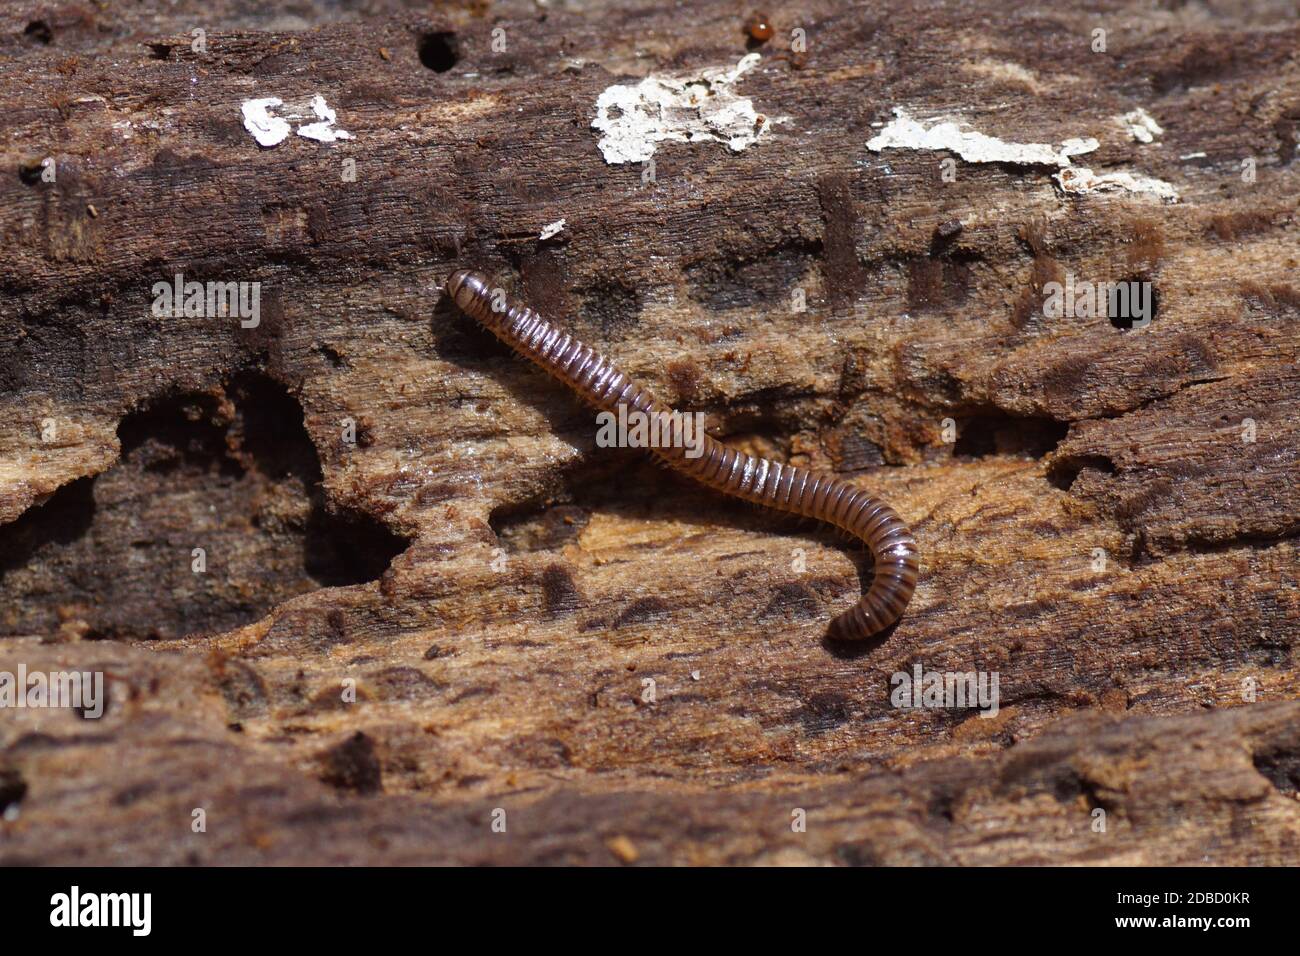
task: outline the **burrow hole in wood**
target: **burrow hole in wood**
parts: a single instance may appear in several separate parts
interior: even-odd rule
[[[432,32],[421,35],[418,46],[418,54],[422,64],[435,72],[444,73],[452,69],[460,58],[456,35],[451,32]]]

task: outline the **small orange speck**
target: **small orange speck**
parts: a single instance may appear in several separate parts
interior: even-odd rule
[[[630,839],[622,834],[611,838],[606,841],[606,846],[615,857],[624,864],[631,864],[636,862],[639,857],[639,853]]]

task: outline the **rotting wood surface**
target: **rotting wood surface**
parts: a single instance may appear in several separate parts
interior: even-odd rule
[[[8,710],[0,727],[0,862],[1300,863],[1300,637],[1297,163],[1300,34],[1290,4],[1152,11],[1145,3],[1036,10],[1002,3],[782,6],[771,42],[747,49],[743,10],[730,3],[586,5],[468,4],[428,18],[373,3],[364,16],[306,3],[283,15],[214,0],[146,10],[0,5],[0,228],[0,521],[0,671],[103,670],[112,694],[101,721],[64,710]],[[649,465],[637,451],[595,448],[592,415],[451,308],[437,289],[457,266],[486,269],[684,410],[706,412],[713,433],[752,452],[843,474],[896,506],[923,548],[923,579],[906,618],[881,644],[842,648],[824,640],[825,623],[859,596],[870,568],[830,533],[728,501]],[[661,142],[653,166],[605,163],[590,124],[609,86],[734,69],[749,51],[760,59],[730,86],[771,123],[751,145]],[[867,147],[900,108],[926,125],[947,118],[1011,145],[1098,141],[1074,166],[1170,183],[1179,202],[1127,190],[1064,194],[1050,165],[969,162],[946,150]],[[1157,308],[1149,327],[1044,312],[1051,282],[1149,281]],[[892,677],[922,671],[998,674],[999,710],[894,707]],[[259,318],[153,315],[154,283],[185,280],[260,282]],[[327,144],[295,134],[262,149],[242,124],[245,101],[276,96],[302,117],[319,93],[352,139]],[[1140,107],[1162,130],[1147,144],[1121,119]]]

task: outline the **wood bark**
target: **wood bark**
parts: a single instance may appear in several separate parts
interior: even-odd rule
[[[5,710],[0,732],[0,863],[1300,863],[1300,643],[1297,143],[1300,138],[1300,33],[1292,5],[797,3],[773,10],[774,38],[748,43],[737,3],[465,3],[416,12],[399,3],[260,5],[214,0],[146,8],[0,3],[0,404],[0,671],[103,671],[111,703],[99,721],[66,709]],[[455,267],[484,269],[737,447],[840,474],[890,501],[916,530],[924,566],[912,609],[884,640],[847,648],[825,639],[826,623],[861,594],[871,567],[831,533],[732,502],[653,467],[636,450],[596,448],[592,414],[453,309],[438,289]],[[659,143],[653,165],[605,163],[591,121],[608,86],[734,67],[748,51],[761,59],[732,86],[770,125],[740,152],[714,141]],[[1098,140],[1074,165],[1171,183],[1178,202],[1126,190],[1064,193],[1052,165],[970,161],[947,149],[868,149],[898,109],[1023,145]],[[1097,315],[1049,317],[1050,282],[1150,282],[1156,313],[1145,329]],[[257,145],[240,113],[248,99],[276,97],[301,114],[319,93],[352,139]],[[260,318],[154,315],[155,282],[260,282]],[[916,670],[998,675],[999,710],[896,706],[890,692]],[[1124,118],[1140,107],[1162,130],[1144,143]]]

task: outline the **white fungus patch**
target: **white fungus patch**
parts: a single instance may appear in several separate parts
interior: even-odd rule
[[[289,113],[287,118],[276,114],[285,104],[278,96],[246,100],[241,107],[245,127],[263,148],[273,148],[283,142],[293,130],[288,120],[304,118],[302,114]],[[317,93],[310,102],[310,108],[316,118],[315,122],[300,125],[296,133],[305,138],[327,143],[354,138],[345,130],[335,128],[337,117],[335,111],[328,106],[323,96]]]
[[[277,97],[246,100],[242,105],[244,126],[262,147],[269,148],[279,145],[291,133],[291,127],[287,121],[277,116],[272,116],[269,111],[272,107],[280,107],[284,103]]]
[[[596,116],[590,126],[603,134],[597,145],[608,164],[646,161],[655,151],[659,141],[697,142],[710,140],[724,143],[736,153],[757,142],[773,123],[785,121],[759,115],[750,99],[736,95],[731,87],[761,60],[759,53],[744,55],[734,68],[711,68],[692,75],[650,75],[634,86],[613,85],[605,89],[596,100]]]
[[[972,130],[962,128],[962,124],[947,120],[927,126],[916,120],[903,108],[894,108],[895,118],[865,145],[874,152],[892,148],[923,150],[943,150],[954,152],[964,160],[973,163],[1006,163],[1024,165],[1069,166],[1072,157],[1096,150],[1100,143],[1094,138],[1069,139],[1057,146],[1047,144],[1007,142]]]
[[[1120,171],[1097,175],[1090,169],[1073,165],[1072,157],[1098,150],[1099,141],[1091,137],[1067,139],[1058,146],[1035,143],[1009,143],[963,127],[955,121],[945,120],[927,126],[911,117],[905,109],[895,107],[895,118],[867,143],[867,147],[876,152],[888,148],[949,151],[972,163],[995,162],[1034,166],[1056,166],[1060,170],[1052,177],[1066,194],[1083,194],[1105,191],[1123,191],[1153,195],[1167,202],[1177,202],[1180,196],[1174,186],[1164,181]],[[1156,131],[1163,131],[1150,120]]]
[[[1053,176],[1064,193],[1083,194],[1102,191],[1123,191],[1153,195],[1167,202],[1177,202],[1180,198],[1176,188],[1167,182],[1154,178],[1134,175],[1127,172],[1112,172],[1098,175],[1088,168],[1071,166],[1062,170]]]
[[[539,240],[546,240],[552,238],[564,229],[566,225],[566,219],[562,218],[543,227],[539,235]]]
[[[1139,142],[1148,144],[1153,142],[1155,138],[1163,134],[1164,130],[1145,110],[1140,107],[1132,111],[1116,118],[1117,122],[1125,128],[1133,139]]]
[[[298,135],[311,139],[328,143],[343,139],[351,139],[352,135],[345,130],[335,128],[334,124],[337,120],[336,112],[326,104],[324,97],[316,93],[311,102],[311,107],[319,121],[301,126],[297,131]]]

